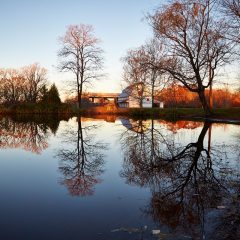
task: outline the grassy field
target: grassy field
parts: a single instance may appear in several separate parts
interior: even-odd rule
[[[83,110],[84,115],[85,114],[92,115],[107,114],[122,115],[130,116],[136,118],[146,118],[146,117],[174,119],[185,118],[189,119],[198,118],[204,118],[205,116],[204,112],[202,108],[166,108],[162,109],[156,108],[148,108],[150,109],[144,108],[129,108],[131,109],[125,108],[113,108],[115,107],[110,108],[104,107],[106,108],[99,107],[95,107],[97,108],[91,108]],[[240,120],[240,108],[222,108],[220,109],[214,109],[211,118],[228,119],[233,119]]]
[[[128,116],[134,118],[161,118],[174,120],[181,119],[187,119],[206,118],[203,109],[199,108],[166,108],[162,109],[156,108],[117,108],[112,105],[110,105],[86,108],[78,110],[74,105],[61,104],[60,106],[49,106],[37,104],[23,104],[21,105],[17,105],[6,108],[7,107],[0,107],[0,114],[29,115],[27,114],[36,115],[50,115],[69,116],[86,115],[88,116],[105,115]],[[213,115],[209,118],[217,119],[228,120],[240,120],[240,108],[219,108],[213,110]]]
[[[0,114],[23,115],[56,115],[65,115],[70,116],[75,114],[75,113],[71,106],[70,106],[66,104],[57,105],[53,105],[35,104],[28,103],[26,104],[13,105],[8,107],[0,106]]]

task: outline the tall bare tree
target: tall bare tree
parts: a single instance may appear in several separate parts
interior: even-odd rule
[[[70,25],[67,30],[64,36],[60,38],[61,48],[58,54],[59,58],[62,59],[59,66],[60,70],[64,71],[71,72],[75,75],[75,85],[77,90],[78,102],[80,108],[83,89],[83,86],[91,81],[100,77],[99,69],[100,70],[102,69],[103,61],[102,55],[103,51],[98,45],[99,45],[100,40],[94,36],[94,31],[92,25],[87,25],[82,24],[78,25]]]
[[[230,56],[233,45],[231,41],[225,38],[228,31],[228,24],[222,19],[218,19],[216,14],[214,16],[214,0],[198,0],[194,1],[190,0],[181,0],[177,1],[173,1],[169,4],[164,6],[156,11],[154,15],[150,17],[154,29],[157,36],[164,41],[169,53],[169,64],[166,65],[166,70],[172,75],[174,79],[179,81],[191,91],[197,93],[201,102],[206,115],[210,115],[212,113],[208,100],[205,95],[205,90],[211,86],[214,80],[217,71],[219,67],[226,63]]]
[[[0,101],[3,103],[9,104],[13,104],[23,100],[23,87],[25,83],[25,81],[24,77],[20,71],[16,69],[1,69],[0,83]]]
[[[235,17],[235,20],[239,22],[240,20],[240,0],[221,0],[222,4],[225,8],[229,15],[231,15],[234,19]]]
[[[135,99],[139,103],[140,107],[142,107],[142,103],[145,95],[147,91],[147,87],[148,73],[142,63],[142,57],[145,51],[141,48],[136,48],[138,49],[133,49],[128,51],[126,55],[122,60],[124,63],[123,69],[124,73],[123,74],[123,78],[124,82],[128,85],[128,88],[130,92],[131,97]]]
[[[47,83],[47,79],[46,74],[47,76],[47,70],[39,65],[40,64],[35,63],[35,64],[30,65],[22,68],[22,73],[25,79],[24,90],[25,101],[30,102],[36,103],[40,96],[42,90],[46,84]]]
[[[147,85],[150,86],[150,92],[152,100],[152,106],[154,106],[154,101],[155,91],[158,90],[158,91],[162,89],[168,81],[166,80],[168,79],[165,74],[165,70],[164,70],[166,62],[166,53],[163,45],[158,39],[154,38],[140,48],[142,53],[140,57],[140,60],[141,66],[147,73]]]
[[[226,16],[229,20],[229,25],[232,30],[230,35],[230,39],[231,38],[237,42],[239,45],[240,41],[240,0],[220,0],[224,12]]]

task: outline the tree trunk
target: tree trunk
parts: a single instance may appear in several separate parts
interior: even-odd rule
[[[82,87],[83,83],[81,81],[80,86],[79,99],[79,108],[83,107],[82,106]]]
[[[151,95],[153,96],[151,96],[152,100],[152,109],[154,106],[154,80],[152,83]]]
[[[213,108],[213,94],[212,87],[212,83],[210,84],[209,93],[209,105],[211,112]]]
[[[77,76],[77,94],[78,104],[78,108],[81,108],[81,102],[80,89],[79,76],[78,72],[76,78]]]
[[[152,109],[154,106],[154,89],[155,85],[156,71],[155,71],[152,73],[151,86],[152,84],[151,88],[151,92],[152,104]]]
[[[79,108],[83,107],[82,106],[82,92],[83,88],[84,76],[84,72],[81,72],[80,75],[79,91],[78,96]],[[83,61],[82,64],[83,66]]]
[[[209,106],[208,102],[206,98],[204,88],[202,91],[201,89],[198,93],[199,97],[200,100],[205,113],[205,116],[209,116],[213,113],[212,112]]]

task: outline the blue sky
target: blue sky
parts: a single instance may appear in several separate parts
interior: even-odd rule
[[[56,70],[57,62],[57,52],[60,47],[58,40],[59,37],[64,34],[68,25],[84,23],[94,25],[96,36],[102,40],[102,46],[105,52],[105,67],[104,71],[108,74],[105,79],[97,83],[92,90],[109,92],[113,91],[115,92],[120,90],[122,64],[119,59],[124,56],[128,49],[139,46],[152,36],[152,31],[144,17],[145,14],[154,9],[161,4],[162,0],[60,0],[0,0],[0,7],[1,11],[0,20],[0,27],[1,31],[0,40],[0,67],[11,67],[16,68],[36,62],[49,69],[49,80],[56,83],[62,89],[63,83],[71,77],[60,73]]]

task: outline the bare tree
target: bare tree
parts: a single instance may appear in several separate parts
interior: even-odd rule
[[[226,17],[229,19],[229,27],[232,29],[231,34],[229,37],[236,41],[238,43],[240,43],[240,0],[220,0],[224,12]]]
[[[47,74],[47,70],[39,65],[40,64],[35,63],[35,64],[30,65],[22,68],[22,73],[25,79],[24,90],[25,101],[30,102],[36,103],[40,96],[40,94],[42,90],[46,84],[47,80],[46,76]]]
[[[23,87],[25,80],[22,74],[19,70],[15,69],[1,69],[0,86],[0,98],[1,102],[8,104],[13,104],[23,100]]]
[[[229,15],[231,15],[234,19],[235,17],[235,20],[239,22],[240,20],[240,0],[222,0],[222,4],[225,8]]]
[[[38,64],[34,64],[27,66],[20,69],[0,69],[0,101],[4,103],[11,104],[21,102],[32,102],[36,103],[40,96],[40,94],[47,81],[46,79],[47,69],[43,68]]]
[[[150,87],[151,96],[152,100],[152,106],[154,106],[154,101],[155,91],[158,90],[158,91],[162,89],[168,81],[168,79],[166,76],[164,68],[165,68],[166,60],[166,53],[163,44],[157,39],[155,38],[150,41],[141,47],[142,53],[140,60],[142,68],[147,72],[147,83]]]
[[[102,68],[103,60],[102,55],[103,51],[98,45],[100,40],[94,36],[93,26],[89,25],[79,24],[81,25],[73,25],[69,26],[64,36],[60,38],[60,41],[62,46],[58,54],[62,61],[59,66],[60,70],[64,71],[71,72],[75,75],[75,80],[78,98],[79,107],[81,107],[81,99],[83,90],[83,86],[91,81],[100,77],[99,70],[103,69]]]
[[[205,94],[205,89],[209,88],[212,84],[219,67],[226,63],[230,56],[233,45],[233,43],[225,37],[228,31],[228,26],[226,22],[217,18],[217,15],[214,15],[214,0],[198,0],[194,1],[188,0],[178,0],[180,1],[175,1],[157,10],[154,15],[150,17],[154,29],[157,37],[164,41],[165,45],[169,52],[169,62],[166,66],[166,70],[172,75],[174,79],[179,81],[191,91],[197,93],[201,102],[206,115],[210,115],[212,112]]]
[[[123,78],[124,82],[128,85],[128,88],[130,92],[131,97],[132,97],[139,102],[140,107],[142,107],[142,103],[145,95],[147,91],[146,87],[147,85],[148,72],[147,72],[142,63],[142,57],[144,53],[143,49],[139,48],[136,49],[130,50],[129,50],[126,55],[122,60],[124,63],[123,72],[124,70]]]

